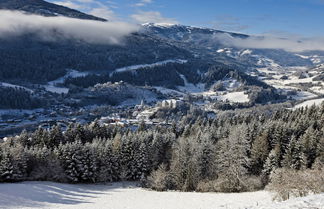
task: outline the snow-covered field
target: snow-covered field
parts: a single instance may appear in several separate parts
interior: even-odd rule
[[[220,96],[216,97],[220,100],[224,101],[229,100],[227,101],[238,103],[242,103],[249,102],[249,100],[248,95],[243,92],[230,92],[232,93],[228,93],[222,96]]]
[[[136,187],[134,183],[117,183],[109,185],[72,185],[47,182],[21,182],[23,183],[0,184],[0,209],[44,208],[49,209],[55,208],[64,209],[72,208],[81,209],[85,209],[89,208],[94,209],[215,209],[222,208],[227,209],[239,209],[247,208],[251,209],[262,208],[266,209],[274,208],[279,209],[316,208],[320,209],[324,208],[324,194],[301,198],[280,203],[273,202],[271,194],[264,191],[245,193],[233,194],[211,193],[203,193],[163,192],[156,192]]]
[[[324,194],[320,194],[318,195],[311,195],[306,197],[290,199],[290,200],[282,202],[274,202],[268,205],[260,205],[260,207],[256,207],[256,208],[261,209],[324,209]]]
[[[296,109],[304,107],[309,107],[313,105],[320,105],[324,102],[324,98],[320,98],[322,99],[315,99],[306,101],[299,104],[294,107],[294,109]]]
[[[48,82],[48,84],[46,85],[44,85],[44,87],[47,91],[60,94],[67,94],[69,90],[69,89],[64,87],[60,87],[56,86],[59,84],[63,84],[66,79],[70,77],[73,78],[81,77],[85,76],[89,74],[88,72],[81,72],[74,70],[69,70],[66,75],[53,81]]]

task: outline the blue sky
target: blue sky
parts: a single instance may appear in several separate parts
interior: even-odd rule
[[[112,20],[134,22],[140,23],[149,22],[178,23],[182,24],[206,27],[210,27],[223,30],[254,34],[262,34],[266,33],[275,34],[290,34],[307,36],[311,37],[318,36],[324,36],[324,0],[128,0],[49,0],[52,2],[75,8],[76,9]]]

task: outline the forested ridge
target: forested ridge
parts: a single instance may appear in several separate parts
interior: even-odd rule
[[[293,173],[322,171],[324,163],[324,104],[319,107],[313,106],[309,108],[299,109],[294,111],[285,109],[268,114],[254,114],[240,113],[220,116],[212,120],[189,114],[180,121],[169,127],[146,127],[143,122],[137,131],[111,126],[100,126],[98,122],[83,126],[78,124],[71,124],[64,133],[57,126],[48,131],[40,128],[32,133],[23,132],[17,137],[9,138],[1,143],[0,156],[0,182],[31,180],[48,180],[75,183],[86,183],[120,181],[128,180],[133,181],[141,181],[143,185],[158,190],[165,190],[172,189],[186,191],[240,192],[261,189],[268,185],[274,173],[283,169]]]
[[[181,49],[157,39],[143,34],[134,33],[126,37],[124,45],[110,45],[90,44],[72,40],[68,40],[61,38],[56,41],[47,41],[36,39],[34,33],[8,39],[0,39],[1,46],[0,51],[0,80],[21,80],[36,83],[42,83],[54,80],[65,75],[67,69],[74,69],[79,71],[108,72],[118,68],[132,65],[141,64],[152,63],[165,60],[172,58],[177,58],[181,59],[193,57],[188,51]]]
[[[9,109],[32,109],[40,107],[46,105],[46,102],[41,99],[36,97],[32,95],[32,93],[22,88],[16,87],[15,88],[2,86],[0,82],[0,108]]]

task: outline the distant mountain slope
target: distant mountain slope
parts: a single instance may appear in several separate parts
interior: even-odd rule
[[[183,49],[179,48],[153,37],[148,36],[141,34],[134,33],[127,36],[122,45],[92,44],[69,40],[64,40],[53,42],[44,41],[28,36],[0,40],[0,81],[6,81],[14,79],[21,79],[26,81],[39,82],[50,81],[55,79],[64,75],[66,69],[73,69],[81,71],[93,71],[107,73],[121,67],[139,64],[148,64],[169,59],[186,59],[192,57],[191,53]]]
[[[240,38],[244,39],[249,37],[249,35],[242,34],[229,32],[208,28],[204,28],[188,26],[175,24],[175,25],[170,24],[168,25],[163,24],[147,23],[148,24],[143,24],[143,25],[148,31],[149,32],[160,36],[165,38],[188,42],[198,39],[200,35],[209,35],[209,36],[222,34],[223,35],[229,35],[236,38]]]
[[[18,37],[0,39],[0,81],[11,81],[18,84],[22,81],[33,83],[46,83],[65,75],[67,69],[91,72],[105,76],[117,69],[127,66],[142,65],[148,65],[167,60],[185,60],[189,62],[185,64],[175,64],[163,66],[157,66],[153,69],[139,70],[136,76],[133,72],[118,73],[110,78],[98,78],[98,80],[126,81],[140,86],[146,84],[154,86],[158,83],[162,86],[172,87],[184,85],[183,75],[191,83],[196,84],[201,81],[210,85],[221,78],[215,79],[214,75],[207,79],[204,73],[208,72],[211,66],[215,66],[216,72],[229,69],[242,72],[250,68],[262,65],[269,66],[272,62],[284,65],[309,65],[310,61],[292,53],[281,50],[272,50],[229,48],[220,40],[219,36],[226,36],[243,40],[251,37],[247,35],[205,28],[177,25],[144,24],[140,31],[127,35],[120,45],[96,44],[64,37],[55,41],[48,41],[40,39],[32,34],[24,34]],[[57,16],[61,15],[81,19],[104,20],[81,12],[40,0],[0,0],[0,9],[20,10],[35,14],[40,14],[46,16]],[[253,80],[253,85],[262,86],[262,85]]]
[[[92,71],[108,73],[118,68],[132,65],[145,64],[149,64],[170,59],[187,59],[193,57],[191,53],[185,49],[174,45],[158,37],[143,33],[132,33],[123,38],[122,43],[118,45],[89,43],[71,38],[61,37],[55,41],[45,40],[36,36],[32,32],[15,37],[0,38],[0,81],[13,81],[19,83],[21,80],[34,83],[41,83],[57,79],[65,74],[67,69],[73,69],[81,71]],[[0,0],[0,9],[13,10],[19,10],[34,14],[46,16],[62,16],[71,17],[79,19],[86,19],[103,21],[107,21],[66,7],[57,5],[41,0]]]
[[[13,10],[17,10],[24,11],[28,13],[36,14],[46,16],[64,16],[74,18],[83,19],[94,20],[103,21],[107,21],[105,19],[86,14],[79,11],[62,6],[54,4],[41,0],[0,0],[0,9]]]
[[[228,42],[228,40],[236,39],[237,41],[241,40],[243,41],[251,36],[244,34],[228,32],[207,28],[203,28],[180,25],[172,25],[148,23],[143,25],[143,31],[154,36],[173,42],[173,44],[189,49],[200,56],[208,56],[227,65],[240,65],[244,68],[259,64],[265,59],[270,59],[283,66],[309,66],[313,64],[310,59],[305,59],[293,53],[278,49],[256,49],[250,48],[253,50],[246,51],[246,49],[232,46]]]

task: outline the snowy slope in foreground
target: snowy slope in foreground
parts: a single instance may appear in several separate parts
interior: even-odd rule
[[[283,202],[279,202],[273,203],[269,205],[257,207],[254,209],[258,208],[259,209],[324,209],[324,194],[320,194],[318,195],[312,195],[305,197],[300,198],[296,198]]]
[[[267,192],[262,191],[258,192],[244,193],[237,194],[197,193],[167,192],[158,192],[141,189],[128,183],[124,185],[120,183],[109,185],[72,185],[47,182],[22,182],[24,183],[4,184],[0,184],[0,208],[6,209],[37,208],[56,208],[65,209],[69,208],[84,209],[90,208],[107,209],[200,209],[229,208],[233,209],[246,208],[253,209],[260,208],[269,209],[267,208],[281,209],[310,208],[314,207],[323,208],[324,195],[312,196],[281,203],[273,203],[271,195]]]
[[[110,186],[106,185],[71,185],[46,182],[22,182],[24,183],[6,184],[0,184],[0,208],[6,209],[37,208],[56,208],[65,209],[69,208],[82,209],[138,209],[192,209],[241,208],[250,208],[262,203],[271,203],[271,196],[266,192],[260,192],[236,194],[192,193],[170,192],[164,192],[164,193],[145,190],[134,186],[123,187],[122,183],[117,183]]]

